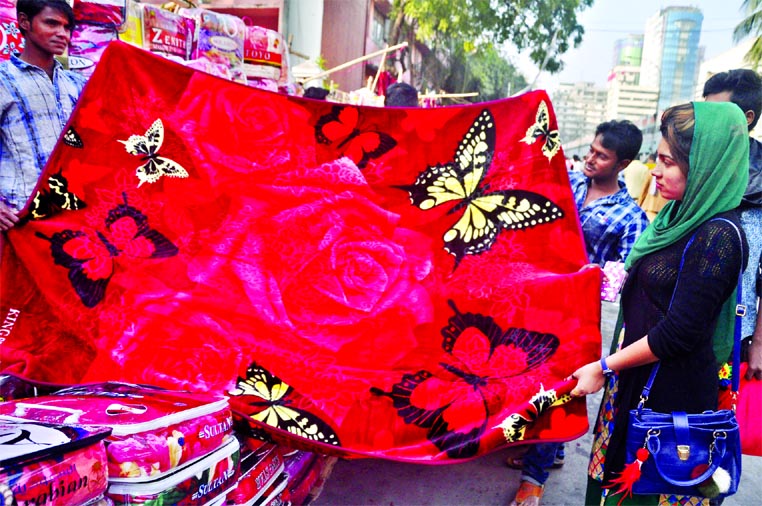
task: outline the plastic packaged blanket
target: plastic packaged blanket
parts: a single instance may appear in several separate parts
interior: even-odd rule
[[[116,504],[125,505],[148,504],[153,505],[168,504],[182,506],[198,506],[215,504],[220,497],[224,497],[228,490],[235,485],[239,467],[240,455],[240,446],[236,438],[230,438],[224,446],[204,457],[165,474],[154,480],[111,479],[107,494]]]
[[[112,431],[107,428],[89,428],[32,422],[4,417],[0,417],[0,482],[10,489],[12,504],[32,504],[53,506],[89,503],[101,497],[107,488],[106,453],[103,441]],[[9,504],[6,491],[5,504]]]
[[[16,400],[0,404],[0,415],[6,415],[49,423],[68,424],[79,424],[97,427],[112,427],[112,434],[106,441],[109,477],[136,478],[158,475],[216,450],[232,436],[232,416],[226,396],[162,390],[123,383],[108,382],[67,388],[47,396]]]

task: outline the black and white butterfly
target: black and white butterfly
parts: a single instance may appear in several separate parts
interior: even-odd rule
[[[73,126],[70,126],[64,134],[63,139],[64,144],[71,147],[80,149],[84,148],[84,144],[79,135],[76,131]]]
[[[548,107],[546,101],[541,101],[538,108],[536,115],[535,123],[527,130],[526,135],[521,141],[527,144],[533,144],[538,140],[543,140],[542,153],[550,160],[558,152],[561,145],[560,136],[558,130],[550,130],[550,119]]]
[[[187,170],[178,163],[168,158],[159,156],[159,151],[162,146],[164,138],[164,127],[161,119],[156,119],[144,135],[132,135],[125,141],[119,140],[125,147],[127,152],[133,155],[140,156],[145,163],[137,168],[136,173],[139,180],[138,187],[145,183],[153,183],[157,181],[163,176],[181,178],[189,177]]]

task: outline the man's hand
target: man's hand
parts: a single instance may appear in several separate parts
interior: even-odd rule
[[[0,231],[6,231],[13,227],[19,220],[15,210],[2,199],[0,199]]]

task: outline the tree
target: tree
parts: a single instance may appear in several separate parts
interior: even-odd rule
[[[759,35],[762,34],[762,0],[744,0],[742,6],[747,16],[734,28],[734,39],[736,43],[749,36],[755,36],[755,39],[745,59],[752,65],[755,70],[759,67],[760,61],[762,61],[762,37]]]
[[[592,4],[594,0],[395,0],[392,13],[393,21],[390,37],[390,45],[399,42],[410,33],[411,28],[415,30],[416,38],[435,48],[443,42],[450,47],[460,46],[469,51],[486,46],[501,46],[506,43],[511,43],[520,51],[528,51],[532,61],[539,65],[545,62],[544,69],[552,73],[561,70],[563,66],[560,57],[573,46],[577,46],[581,42],[584,29],[577,21],[577,13]]]

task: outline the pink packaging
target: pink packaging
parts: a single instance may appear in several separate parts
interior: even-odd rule
[[[158,475],[205,455],[218,448],[232,437],[232,415],[227,398],[221,395],[209,395],[156,389],[129,384],[109,383],[83,385],[62,390],[50,395],[27,399],[20,399],[0,404],[0,415],[6,415],[49,423],[76,424],[98,427],[112,427],[112,435],[105,440],[108,458],[108,472],[110,477],[139,478]]]
[[[83,23],[94,24],[115,28],[123,24],[125,20],[126,0],[74,0],[73,9],[77,24]]]
[[[193,48],[193,36],[195,28],[195,20],[182,16],[153,5],[143,5],[142,17],[143,21],[143,34],[142,38],[143,48],[155,53],[179,57],[184,60],[190,60]]]
[[[286,72],[283,67],[285,43],[281,34],[275,31],[259,26],[246,26],[244,44],[244,69],[247,79],[254,78],[263,78],[272,80],[277,82],[281,80],[282,72]]]
[[[224,59],[229,67],[234,81],[245,83],[246,79],[243,66],[244,48],[244,36],[246,29],[243,21],[238,17],[226,14],[214,12],[203,9],[190,9],[180,8],[179,14],[195,21],[194,44],[192,55],[193,59],[205,58],[215,62]]]
[[[110,42],[118,39],[118,34],[115,28],[107,26],[91,25],[85,23],[76,25],[72,33],[70,46],[68,55],[70,69],[78,72],[89,78],[95,70],[95,66],[100,60],[103,53]]]
[[[107,487],[106,452],[103,440],[111,431],[106,428],[91,428],[38,423],[4,417],[0,417],[0,482],[8,486],[13,495],[14,504],[33,504],[51,506],[92,503],[103,495]]]
[[[240,475],[237,481],[235,488],[227,494],[228,505],[250,505],[256,503],[267,494],[267,490],[284,471],[284,461],[277,445],[255,440],[251,438],[244,438],[242,442],[242,448],[240,470]]]
[[[224,496],[235,484],[237,479],[240,459],[240,447],[236,438],[230,438],[222,447],[202,458],[164,474],[159,479],[110,479],[107,495],[116,503],[122,505],[154,505],[201,506],[215,503],[220,496]]]
[[[626,277],[626,273],[623,262],[608,261],[604,264],[603,273],[604,275],[601,290],[601,299],[605,301],[616,302]]]

